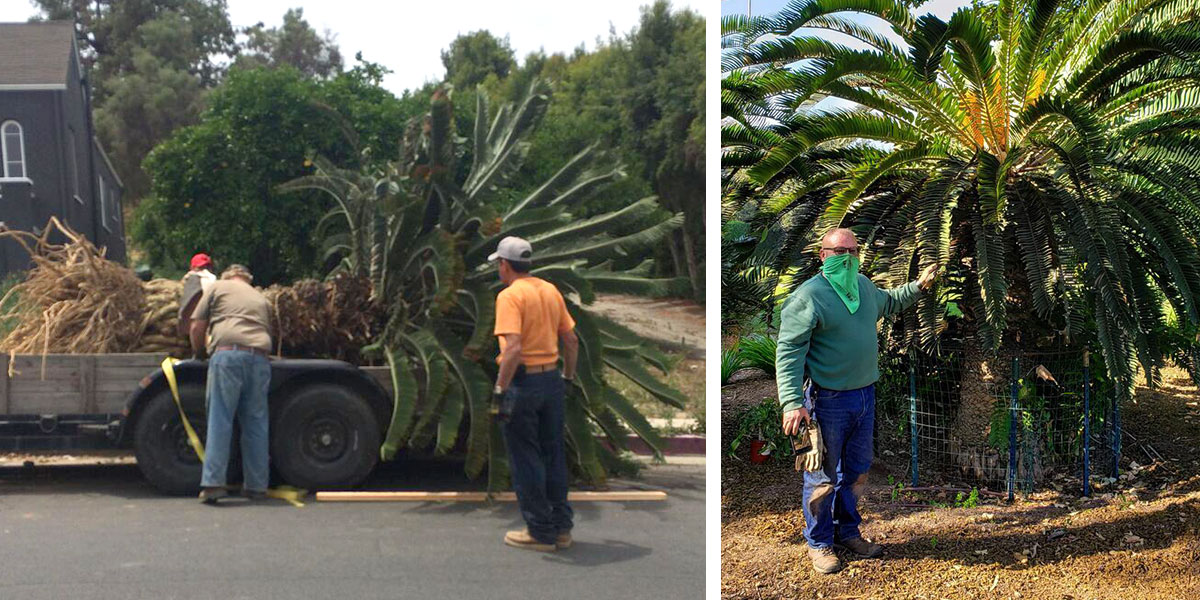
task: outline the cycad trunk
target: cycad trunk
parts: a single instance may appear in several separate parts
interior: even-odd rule
[[[370,239],[370,255],[369,278],[370,282],[379,282],[380,280],[383,268],[384,250],[386,243],[387,232],[385,219],[377,212],[371,219],[372,229]],[[374,288],[372,291],[372,300],[376,298]]]
[[[948,438],[952,463],[963,475],[985,481],[1003,479],[1006,461],[1001,456],[998,450],[989,446],[988,439],[991,429],[991,419],[996,403],[1005,397],[1011,377],[1011,353],[1000,352],[995,358],[984,352],[977,341],[967,340],[961,367],[959,403],[955,418],[950,427]]]

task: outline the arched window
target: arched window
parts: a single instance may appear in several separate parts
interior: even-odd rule
[[[27,178],[22,128],[18,122],[9,120],[0,125],[0,147],[2,147],[3,173],[4,178]]]
[[[98,178],[97,181],[100,203],[100,215],[101,223],[105,230],[111,232],[111,229],[108,222],[109,219],[108,214],[106,192],[105,183],[102,178]]]

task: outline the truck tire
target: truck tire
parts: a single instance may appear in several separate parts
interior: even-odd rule
[[[378,421],[368,402],[352,390],[337,385],[315,384],[298,389],[284,400],[271,425],[271,459],[285,483],[309,490],[352,487],[359,485],[367,478],[377,463],[381,437]]]
[[[150,483],[164,493],[174,495],[196,494],[200,486],[202,464],[189,442],[173,398],[169,389],[162,389],[142,407],[134,432],[134,448],[139,468]],[[206,439],[205,387],[202,383],[185,383],[179,385],[181,402],[191,424],[203,444]],[[227,471],[227,483],[241,480],[241,463],[236,425],[230,451],[230,464]]]

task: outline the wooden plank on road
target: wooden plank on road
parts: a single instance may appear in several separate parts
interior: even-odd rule
[[[372,502],[483,502],[488,500],[487,492],[438,492],[416,491],[321,491],[316,494],[316,501]],[[568,493],[568,500],[574,502],[599,501],[662,501],[667,499],[667,493],[660,491],[580,491]],[[494,501],[509,502],[517,501],[514,492],[498,492],[491,497]]]

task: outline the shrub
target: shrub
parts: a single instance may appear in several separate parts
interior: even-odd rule
[[[777,343],[775,339],[769,336],[756,334],[743,339],[739,344],[739,351],[747,367],[757,368],[772,376],[775,376],[775,362]]]
[[[744,443],[750,440],[761,439],[767,442],[762,452],[777,458],[782,457],[786,460],[791,458],[790,452],[784,451],[791,448],[788,438],[782,431],[782,412],[777,399],[763,398],[759,404],[748,407],[739,412],[735,418],[737,425],[737,433],[729,446],[729,456],[734,458]]]
[[[729,382],[732,375],[739,370],[747,366],[745,360],[740,353],[738,347],[722,350],[721,359],[721,384],[724,385]]]

